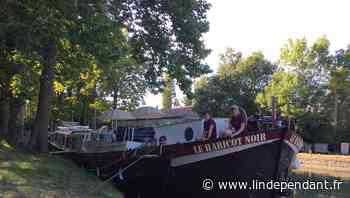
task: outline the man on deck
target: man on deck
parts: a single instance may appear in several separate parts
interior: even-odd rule
[[[216,129],[216,123],[211,117],[209,113],[210,112],[205,112],[204,115],[204,121],[203,125],[204,131],[204,136],[203,140],[215,140],[217,136]]]

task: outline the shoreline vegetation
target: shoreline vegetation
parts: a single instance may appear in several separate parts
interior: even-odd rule
[[[315,173],[326,173],[331,174],[335,173],[336,175],[340,175],[337,173],[341,173],[341,175],[345,175],[350,178],[350,156],[348,155],[342,155],[322,154],[298,153],[297,157],[301,164],[300,168],[295,171],[305,171]]]
[[[101,185],[102,181],[96,176],[87,172],[83,169],[77,166],[69,160],[64,159],[60,157],[46,154],[34,154],[14,149],[6,142],[0,140],[0,197],[5,198],[84,198],[88,197],[95,198],[123,198],[122,194],[114,187],[109,183]],[[96,188],[100,186],[100,191]]]

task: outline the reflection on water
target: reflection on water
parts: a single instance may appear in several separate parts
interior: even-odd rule
[[[298,172],[293,172],[291,175],[291,180],[294,181],[301,181],[301,182],[305,181],[314,182],[319,181],[324,182],[325,180],[330,183],[328,187],[332,187],[335,180],[342,181],[343,181],[343,183],[339,185],[339,190],[337,189],[328,190],[324,189],[322,190],[316,189],[318,190],[305,189],[301,190],[299,189],[294,191],[292,198],[349,198],[350,196],[350,180],[349,173],[343,173],[338,172],[334,174],[332,174],[328,172],[321,173],[317,173],[317,174],[306,171],[296,171]],[[329,176],[332,175],[334,176]]]

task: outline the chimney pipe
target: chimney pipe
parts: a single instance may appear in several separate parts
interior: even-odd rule
[[[277,106],[276,102],[277,104],[276,97],[274,96],[272,96],[272,128],[275,128],[276,127],[277,113]]]

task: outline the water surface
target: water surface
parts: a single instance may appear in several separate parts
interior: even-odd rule
[[[317,189],[318,190],[310,189],[303,189],[295,190],[292,197],[295,198],[350,198],[350,173],[335,172],[323,171],[324,172],[311,173],[311,171],[305,170],[301,171],[297,170],[299,171],[294,171],[291,175],[291,180],[296,181],[324,182],[325,180],[331,184],[327,187],[332,187],[335,180],[343,182],[339,185],[339,189]],[[337,188],[337,184],[334,186]]]

